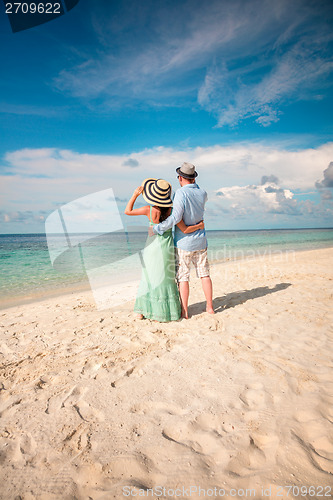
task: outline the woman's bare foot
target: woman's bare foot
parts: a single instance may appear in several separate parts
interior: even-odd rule
[[[214,309],[211,307],[207,307],[206,310],[206,312],[211,314],[215,314]]]
[[[143,318],[144,320],[144,316],[141,314],[136,314],[136,319],[142,320]]]

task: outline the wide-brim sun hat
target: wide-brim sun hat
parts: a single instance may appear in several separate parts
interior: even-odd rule
[[[195,166],[192,164],[185,162],[182,165],[176,169],[176,171],[178,174],[180,176],[187,179],[193,179],[197,177],[199,175],[198,174],[195,170]]]
[[[171,186],[168,182],[163,179],[147,178],[142,183],[143,190],[142,195],[146,202],[151,205],[156,205],[162,207],[170,207],[174,204],[171,199]]]

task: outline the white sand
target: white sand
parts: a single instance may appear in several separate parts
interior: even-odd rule
[[[158,498],[205,498],[193,489],[191,497],[171,489],[195,487],[225,489],[226,495],[231,489],[254,489],[251,498],[301,498],[300,494],[279,490],[278,486],[315,486],[315,493],[302,498],[326,498],[333,481],[333,450],[332,423],[333,418],[332,339],[332,248],[227,263],[212,267],[216,315],[204,313],[203,295],[197,278],[191,281],[190,319],[166,324],[133,319],[133,302],[124,301],[119,310],[97,311],[91,291],[0,310],[0,399],[0,499],[122,499],[125,486],[132,486],[140,499],[144,488],[166,487],[165,494]],[[232,498],[247,498],[240,490]]]

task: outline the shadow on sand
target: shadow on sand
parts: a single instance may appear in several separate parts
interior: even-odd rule
[[[215,313],[221,312],[229,308],[231,308],[244,303],[247,301],[273,293],[283,290],[291,286],[291,283],[280,283],[271,288],[267,286],[263,287],[259,287],[249,290],[244,290],[230,293],[224,296],[214,298],[213,305]],[[206,302],[198,302],[200,303],[193,304],[189,306],[189,317],[204,312],[206,307]]]

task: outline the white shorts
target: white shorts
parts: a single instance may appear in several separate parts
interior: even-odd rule
[[[207,254],[207,248],[202,250],[192,251],[187,251],[176,247],[176,277],[178,282],[183,281],[189,281],[191,262],[195,266],[196,272],[198,278],[208,277],[210,276],[208,259]]]

